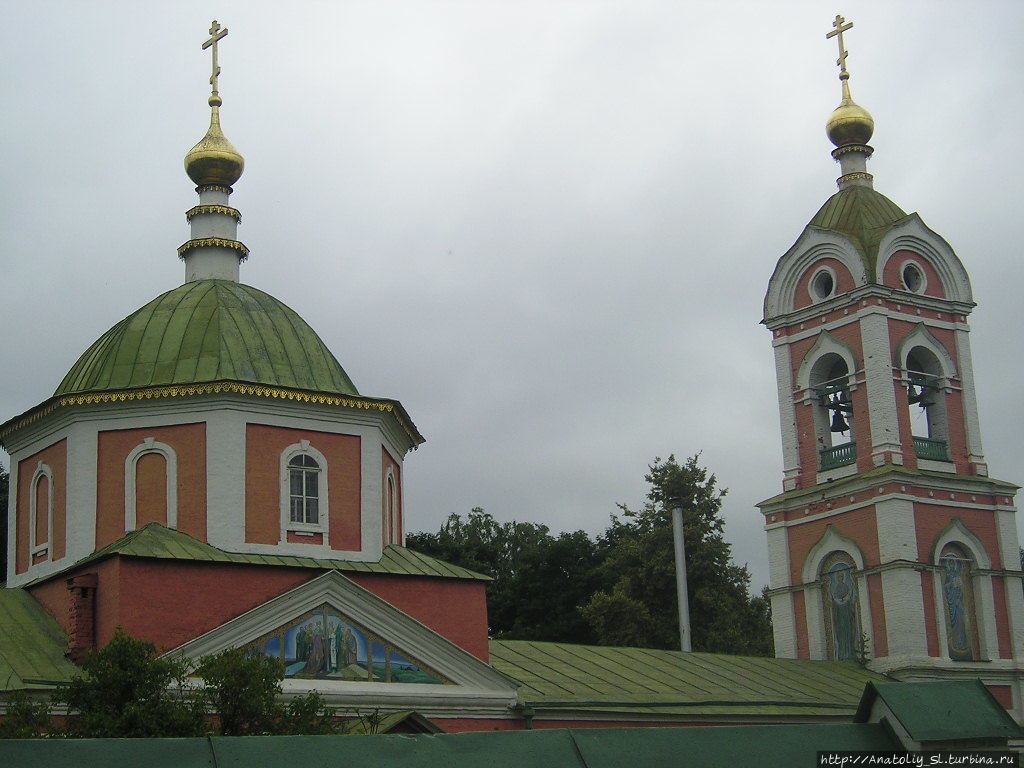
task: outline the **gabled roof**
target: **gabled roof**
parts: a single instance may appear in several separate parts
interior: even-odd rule
[[[380,560],[374,562],[295,556],[229,552],[200,541],[181,531],[170,529],[158,523],[151,523],[128,534],[69,567],[74,568],[99,559],[115,555],[130,557],[279,566],[382,574],[428,576],[489,581],[490,577],[422,554],[401,546],[391,545],[385,547]]]
[[[64,655],[68,639],[54,618],[24,589],[0,587],[0,690],[20,690],[51,687],[55,684],[69,680],[77,668]]]
[[[1024,731],[995,699],[980,680],[887,683],[871,681],[867,683],[861,702],[855,717],[855,722],[868,722],[876,700],[882,700],[913,740],[918,742],[931,741],[956,741],[980,739],[1018,739],[1024,737]]]
[[[849,662],[830,662],[621,647],[592,646],[530,641],[490,641],[490,664],[521,684],[519,698],[536,709],[595,710],[626,713],[685,714],[700,716],[829,716],[849,718],[855,711],[866,682],[888,679]]]

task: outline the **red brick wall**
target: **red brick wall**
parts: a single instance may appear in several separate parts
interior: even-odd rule
[[[1007,710],[1012,710],[1013,706],[1012,687],[1008,685],[987,685],[985,686],[998,702]]]
[[[879,551],[876,525],[877,521],[874,506],[870,505],[838,515],[791,526],[787,529],[791,576],[791,583],[798,584],[803,582],[803,569],[810,549],[822,538],[828,525],[832,525],[838,533],[853,540],[859,547],[865,559],[865,566],[869,567],[879,564]]]
[[[361,547],[361,494],[360,437],[248,423],[246,433],[246,521],[245,540],[252,543],[275,544],[280,541],[281,521],[281,455],[286,448],[305,440],[326,458],[328,486],[329,546],[337,550],[359,551]]]
[[[199,540],[206,542],[206,423],[190,424],[100,432],[98,439],[98,466],[96,548],[102,548],[125,534],[125,462],[129,454],[148,438],[170,446],[176,454],[177,480],[177,528]],[[159,472],[158,460],[149,461],[144,457],[136,468],[137,503],[158,504],[156,512],[137,507],[137,528],[147,522],[159,522],[166,525],[166,472]]]
[[[794,614],[794,629],[796,636],[796,658],[809,659],[808,628],[806,615],[805,596],[805,592],[801,590],[792,594]]]
[[[63,439],[42,450],[21,460],[18,465],[18,482],[15,517],[15,573],[23,573],[28,569],[32,535],[35,522],[29,519],[31,507],[30,496],[32,491],[31,482],[40,462],[49,466],[52,474],[52,482],[48,490],[53,502],[53,537],[47,555],[38,561],[63,558],[66,552],[66,509],[67,441]]]
[[[945,298],[946,294],[938,274],[929,261],[919,255],[907,250],[901,250],[894,253],[887,261],[883,269],[882,281],[884,285],[902,290],[906,290],[903,285],[901,273],[901,268],[904,261],[911,259],[921,267],[926,277],[925,295]]]
[[[812,276],[823,266],[831,267],[835,273],[836,279],[835,293],[840,294],[855,289],[855,282],[847,267],[839,260],[832,258],[823,258],[816,261],[801,277],[798,283],[794,299],[794,309],[799,309],[813,303],[809,288],[809,283]]]

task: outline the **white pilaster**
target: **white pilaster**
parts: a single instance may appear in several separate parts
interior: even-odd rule
[[[776,658],[796,658],[796,637],[795,616],[793,608],[793,598],[791,593],[786,592],[771,595],[772,622],[775,654]]]
[[[784,481],[784,490],[792,490],[795,486],[795,478],[799,475],[800,469],[795,408],[793,400],[793,390],[790,348],[788,344],[780,344],[774,348],[783,457]]]
[[[892,375],[890,342],[888,320],[884,314],[872,312],[864,316],[860,324],[866,387],[867,392],[872,455],[874,466],[880,466],[884,461],[882,454],[887,451],[902,456],[901,451],[896,402]]]
[[[964,423],[969,459],[973,463],[983,465],[985,460],[982,445],[971,356],[969,334],[967,330],[959,329],[954,332],[962,389],[961,396],[964,414]],[[987,474],[986,467],[981,474]]]
[[[74,562],[87,556],[95,550],[97,508],[98,433],[94,424],[79,422],[71,425],[68,431],[67,444],[67,489],[66,508],[67,552],[68,562]]]
[[[886,570],[881,573],[882,591],[885,608],[888,657],[911,657],[918,658],[927,656],[926,626],[921,578],[919,572],[910,567]]]
[[[209,412],[206,419],[207,473],[207,541],[214,546],[231,551],[244,551],[245,541],[245,495],[246,419],[242,412],[230,409]]]
[[[1007,601],[1008,620],[1010,629],[1012,649],[1014,658],[1024,657],[1024,591],[1021,576],[1004,576],[1004,585]],[[1015,512],[1011,510],[997,510],[996,515],[1001,560],[1004,569],[1016,570],[1019,566],[1019,548]]]

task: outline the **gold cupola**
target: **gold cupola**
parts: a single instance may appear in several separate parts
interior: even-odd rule
[[[211,108],[210,126],[206,134],[186,155],[184,161],[186,173],[197,186],[216,186],[231,187],[240,177],[244,169],[244,160],[242,156],[224,135],[220,125],[219,108],[223,104],[218,92],[218,78],[221,70],[217,63],[217,42],[227,34],[227,30],[214,21],[210,29],[210,37],[202,46],[204,50],[213,47],[213,69],[210,81],[212,91],[208,101]]]

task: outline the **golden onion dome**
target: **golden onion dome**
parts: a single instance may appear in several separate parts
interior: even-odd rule
[[[212,95],[209,102],[212,109],[210,126],[205,136],[186,155],[184,161],[186,173],[197,186],[214,185],[230,187],[240,178],[244,169],[244,158],[225,137],[220,127],[219,108],[222,102],[219,96]]]
[[[842,101],[838,108],[831,114],[826,124],[828,138],[837,147],[852,145],[865,145],[871,138],[874,128],[874,120],[868,111],[854,102],[847,96]]]

